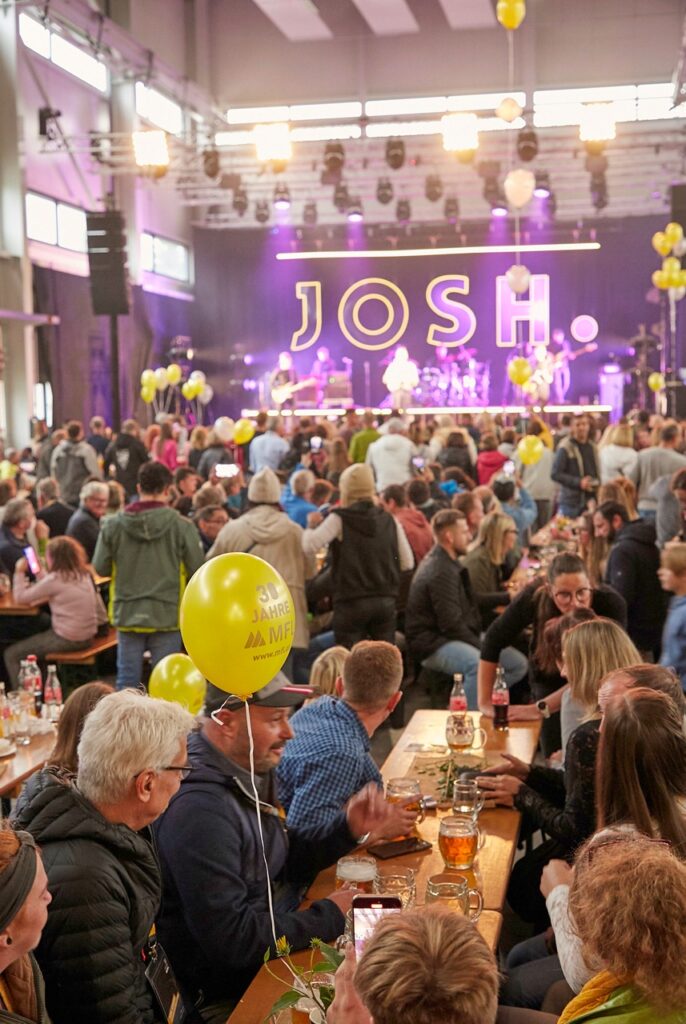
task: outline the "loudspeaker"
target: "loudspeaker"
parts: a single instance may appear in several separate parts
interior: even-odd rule
[[[670,220],[679,223],[686,233],[686,184],[680,184],[676,185],[672,185],[670,191],[671,213]]]
[[[86,212],[88,254],[90,273],[90,287],[93,311],[95,315],[127,315],[130,309],[126,252],[125,222],[122,213],[118,211]]]

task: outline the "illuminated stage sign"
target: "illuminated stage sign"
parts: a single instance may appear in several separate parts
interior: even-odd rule
[[[395,283],[382,277],[367,277],[353,282],[341,295],[337,309],[338,326],[344,338],[356,348],[372,352],[384,350],[403,340],[410,321],[410,305],[404,291]],[[546,274],[531,274],[528,299],[517,296],[511,291],[505,276],[497,276],[495,281],[496,345],[500,348],[513,348],[521,341],[548,346],[550,337],[550,276]],[[425,302],[429,309],[440,320],[429,324],[424,340],[429,346],[456,348],[468,343],[477,330],[477,315],[461,298],[469,295],[470,279],[467,275],[451,274],[433,278],[426,287]],[[291,351],[304,351],[317,343],[321,335],[323,323],[322,281],[300,281],[295,284],[295,296],[301,303],[301,324],[291,337]]]

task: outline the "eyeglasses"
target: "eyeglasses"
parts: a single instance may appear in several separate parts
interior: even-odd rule
[[[152,770],[156,772],[169,771],[179,771],[181,780],[186,779],[193,770],[196,770],[196,766],[187,764],[183,765],[176,765],[164,766],[154,769],[144,769],[134,775],[134,779],[139,777],[145,770]]]
[[[555,600],[562,604],[570,603],[574,597],[580,604],[587,601],[593,593],[592,588],[581,588],[574,592],[564,591],[553,592],[553,596]]]

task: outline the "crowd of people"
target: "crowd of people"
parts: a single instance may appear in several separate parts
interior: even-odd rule
[[[38,435],[33,449],[6,453],[0,489],[0,571],[18,609],[0,618],[6,683],[15,688],[23,657],[86,648],[101,629],[116,628],[116,671],[111,682],[80,685],[66,701],[50,763],[29,780],[0,837],[0,1020],[74,1024],[153,1024],[161,1012],[150,977],[159,958],[169,959],[190,1024],[224,1024],[274,943],[274,929],[295,950],[342,936],[353,893],[344,887],[302,908],[303,895],[318,872],[358,846],[409,832],[417,812],[385,801],[372,743],[376,733],[402,721],[403,697],[411,685],[435,706],[446,707],[455,675],[461,675],[469,708],[493,716],[493,683],[502,676],[510,692],[509,720],[541,722],[540,753],[531,765],[509,755],[477,780],[494,804],[519,809],[528,848],[513,869],[507,892],[509,910],[530,933],[499,964],[468,919],[438,909],[410,911],[378,928],[358,961],[349,949],[327,1018],[333,1024],[525,1021],[678,1023],[686,1012],[679,962],[686,933],[686,453],[682,425],[640,413],[608,428],[584,415],[564,414],[552,429],[535,415],[514,423],[485,413],[416,421],[349,412],[341,419],[257,416],[252,440],[236,446],[220,422],[207,429],[169,414],[145,430],[129,419],[115,435],[99,417]],[[293,647],[281,673],[244,703],[209,684],[200,716],[144,694],[145,665],[182,650],[178,609],[185,585],[203,562],[229,552],[253,553],[276,568],[291,589],[296,619]],[[541,439],[542,452],[534,464],[518,455],[518,441],[529,434]]]

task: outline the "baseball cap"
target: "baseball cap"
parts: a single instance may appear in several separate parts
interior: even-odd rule
[[[282,708],[291,707],[302,703],[307,699],[313,696],[313,690],[308,686],[294,686],[288,679],[284,673],[280,671],[270,682],[247,698],[248,703],[258,707],[267,707]],[[205,703],[205,712],[208,716],[221,708],[235,710],[244,705],[244,700],[234,695],[229,694],[208,682]]]

